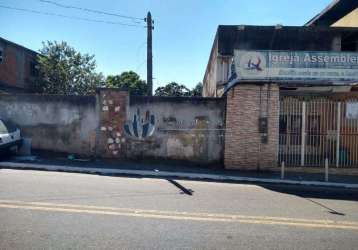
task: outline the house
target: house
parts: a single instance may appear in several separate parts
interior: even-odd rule
[[[20,92],[31,92],[32,87],[34,82],[38,76],[38,70],[36,66],[37,58],[38,53],[22,46],[2,38],[0,38],[0,91],[5,93]]]

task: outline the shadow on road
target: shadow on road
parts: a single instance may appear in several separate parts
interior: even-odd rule
[[[313,199],[339,200],[354,201],[358,201],[358,190],[348,189],[331,188],[325,187],[318,187],[296,186],[292,186],[286,185],[282,186],[276,185],[259,185],[267,189],[276,192],[284,193],[297,196],[309,202],[322,208],[327,210],[328,213],[339,216],[345,216],[345,214],[325,205],[321,202]]]
[[[185,188],[185,187],[180,184],[176,181],[172,179],[167,179],[167,181],[175,186],[181,190],[183,194],[186,194],[192,196],[194,192],[193,190]]]
[[[344,200],[354,201],[358,201],[358,190],[350,189],[339,188],[327,187],[314,187],[298,185],[279,185],[259,184],[264,188],[273,191],[283,193],[294,195],[304,198],[308,199],[310,198],[321,199]]]

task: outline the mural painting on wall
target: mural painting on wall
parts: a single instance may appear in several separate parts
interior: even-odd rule
[[[138,108],[136,114],[133,115],[133,119],[128,121],[124,126],[124,130],[126,134],[130,137],[139,139],[143,139],[152,136],[155,130],[155,116],[152,114],[147,110],[145,113],[145,117],[143,119],[141,116],[140,111]]]

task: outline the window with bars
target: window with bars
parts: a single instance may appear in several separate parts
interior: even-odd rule
[[[39,67],[37,63],[33,61],[31,62],[30,63],[30,72],[31,76],[36,77],[40,76],[39,75],[39,69],[38,69]]]

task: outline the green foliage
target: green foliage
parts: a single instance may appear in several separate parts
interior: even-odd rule
[[[175,96],[179,97],[194,96],[201,96],[202,94],[202,87],[203,87],[202,83],[198,83],[195,88],[191,90],[186,87],[175,82],[171,82],[163,87],[158,87],[155,91],[155,95],[158,96]]]
[[[202,95],[203,85],[200,81],[198,84],[197,82],[197,85],[192,89],[191,94],[193,96],[197,96],[201,97]]]
[[[190,96],[191,94],[190,90],[186,87],[175,82],[172,82],[163,87],[158,87],[155,91],[155,95],[158,96]]]
[[[106,80],[106,87],[120,88],[128,90],[130,94],[137,95],[146,95],[147,91],[147,85],[145,81],[140,79],[140,76],[136,73],[132,71],[128,71],[118,75],[109,75]]]
[[[43,43],[43,47],[40,51],[41,55],[38,56],[39,69],[40,77],[35,86],[35,92],[50,94],[75,95],[81,95],[94,94],[96,88],[101,86],[103,83],[103,75],[100,73],[96,73],[96,62],[93,55],[86,54],[82,54],[69,45],[65,42],[55,42],[48,41]]]

